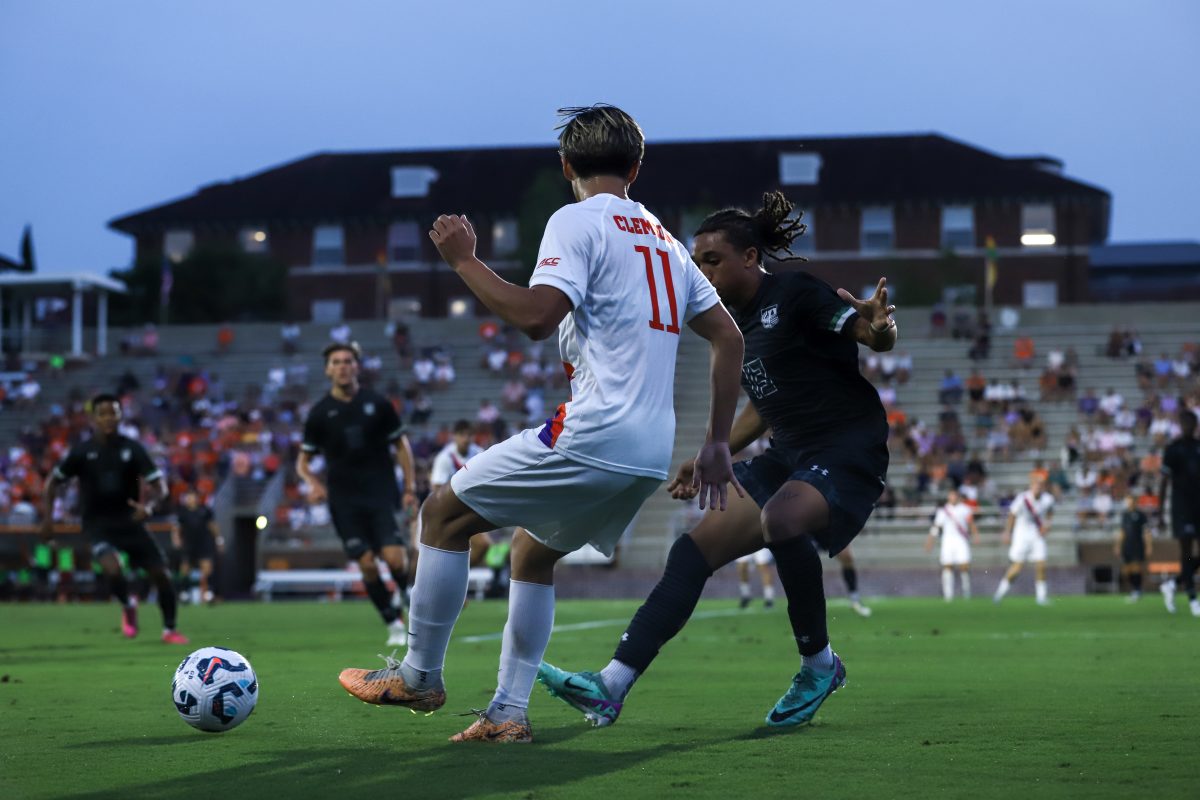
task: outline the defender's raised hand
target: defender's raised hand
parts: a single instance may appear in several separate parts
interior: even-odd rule
[[[473,227],[465,215],[441,215],[434,223],[429,235],[443,258],[451,267],[457,269],[462,262],[474,259],[477,240]]]
[[[874,331],[882,332],[891,325],[890,315],[895,312],[896,306],[888,304],[887,278],[882,276],[879,281],[872,297],[865,300],[860,300],[844,289],[838,289],[837,293],[840,298],[849,305],[864,319],[869,323]]]

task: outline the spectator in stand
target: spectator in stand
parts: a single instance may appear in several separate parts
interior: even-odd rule
[[[216,340],[217,340],[217,355],[225,355],[230,351],[235,341],[235,333],[232,327],[228,323],[224,323],[218,328]]]
[[[1110,332],[1105,349],[1105,355],[1111,359],[1116,359],[1121,357],[1125,351],[1125,336],[1123,330],[1118,326],[1114,326]]]
[[[155,327],[152,323],[147,323],[141,335],[139,355],[146,356],[152,356],[157,355],[159,343],[159,335]]]
[[[1009,459],[1011,443],[1007,427],[1002,421],[994,426],[987,436],[987,449],[993,460],[999,460],[1006,461]]]
[[[412,369],[414,378],[418,386],[422,388],[428,388],[433,381],[436,369],[436,365],[428,352],[423,352],[413,363]]]
[[[881,402],[886,408],[895,404],[897,399],[896,389],[889,385],[884,385],[877,388]]]
[[[539,388],[535,388],[529,391],[525,401],[524,414],[524,418],[529,425],[536,425],[546,419],[546,413],[544,395],[543,391]]]
[[[947,316],[943,302],[939,302],[932,307],[930,317],[930,335],[935,338],[939,338],[945,335],[947,327]]]
[[[491,425],[500,419],[500,413],[498,408],[494,405],[490,399],[484,398],[481,402],[476,415],[477,422],[482,424]]]
[[[496,340],[500,332],[500,327],[496,321],[488,319],[481,323],[479,327],[479,333],[481,340],[485,343],[490,343]]]
[[[289,321],[282,326],[280,330],[282,351],[285,355],[293,355],[298,352],[301,331],[299,325]]]
[[[987,380],[981,374],[978,369],[972,369],[965,385],[970,403],[970,411],[977,413],[983,404],[985,392],[987,387]]]
[[[1057,371],[1063,368],[1065,364],[1065,354],[1061,349],[1053,348],[1047,354],[1047,366],[1049,370]]]
[[[505,384],[501,392],[501,400],[504,410],[510,412],[520,412],[524,410],[525,406],[525,399],[528,393],[525,384],[521,381],[514,379],[509,379]]]
[[[896,378],[898,383],[902,385],[906,384],[909,380],[911,376],[913,368],[913,360],[911,354],[902,350],[897,354],[897,367]]]
[[[39,382],[34,378],[32,374],[27,374],[22,382],[18,387],[17,402],[18,407],[29,408],[35,405],[39,399],[42,388]]]
[[[870,381],[874,383],[880,376],[880,363],[878,355],[871,350],[862,360],[860,366],[861,373]]]
[[[1168,384],[1170,380],[1172,372],[1172,359],[1165,353],[1161,353],[1159,357],[1153,363],[1154,372],[1160,388],[1165,388]]]
[[[947,369],[940,384],[938,397],[941,404],[945,404],[956,405],[961,402],[964,391],[963,380],[955,374],[953,370]]]
[[[1083,397],[1079,398],[1077,406],[1079,413],[1089,421],[1093,420],[1099,411],[1100,407],[1099,399],[1095,397],[1095,389],[1088,388]]]
[[[1182,353],[1172,361],[1171,366],[1172,377],[1176,380],[1177,385],[1182,386],[1186,383],[1191,374],[1191,363],[1184,353]]]
[[[1107,422],[1111,422],[1118,412],[1123,408],[1124,402],[1123,396],[1110,387],[1106,392],[1105,396],[1098,402],[1102,417]]]
[[[531,388],[540,386],[543,382],[543,378],[544,370],[542,365],[537,361],[530,359],[523,364],[520,371],[520,377],[527,387]]]
[[[442,356],[438,360],[435,370],[434,376],[436,387],[442,390],[449,388],[456,381],[456,373],[452,363],[448,356]]]
[[[1131,328],[1126,332],[1125,341],[1125,355],[1132,357],[1137,357],[1141,355],[1143,348],[1140,336],[1136,330]]]
[[[972,360],[985,360],[990,359],[990,334],[980,333],[975,338],[971,346],[968,351],[968,357]]]
[[[1023,368],[1027,368],[1032,366],[1035,356],[1035,346],[1032,338],[1028,336],[1021,336],[1014,340],[1013,351],[1014,359],[1017,365]]]
[[[410,419],[413,426],[422,426],[426,424],[432,415],[433,409],[433,403],[430,395],[421,389],[415,393],[413,400],[413,408]]]
[[[879,355],[879,368],[880,376],[886,383],[890,383],[897,377],[898,363],[897,357],[892,351],[884,352]]]
[[[508,354],[506,350],[501,347],[492,347],[487,353],[485,357],[485,364],[488,370],[497,376],[504,371],[508,358]]]
[[[389,333],[394,351],[401,366],[405,367],[409,365],[412,359],[410,332],[409,326],[404,321],[396,321],[391,324]]]
[[[330,337],[332,341],[341,344],[347,344],[350,342],[352,333],[350,326],[344,322],[330,329]]]
[[[971,315],[969,310],[965,308],[959,308],[954,311],[951,329],[951,334],[954,339],[971,339],[975,334],[975,329],[972,323]]]

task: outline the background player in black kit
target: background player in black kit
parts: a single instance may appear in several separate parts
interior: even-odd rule
[[[388,645],[404,646],[407,641],[401,604],[407,571],[405,543],[394,518],[401,501],[394,472],[391,448],[395,444],[395,457],[404,472],[404,507],[415,507],[413,462],[411,448],[395,409],[387,398],[357,382],[362,355],[356,343],[328,345],[323,352],[326,373],[332,382],[330,392],[310,409],[305,425],[302,448],[296,471],[308,485],[310,502],[318,503],[328,499],[331,518],[348,557],[359,562],[366,591],[389,629]],[[320,451],[327,462],[327,486],[311,471],[310,458]],[[376,558],[385,560],[398,589],[394,598],[380,577]]]
[[[177,598],[161,549],[142,523],[153,513],[155,503],[167,494],[164,477],[140,443],[116,432],[122,416],[120,402],[114,395],[102,394],[94,397],[89,406],[93,431],[92,439],[75,444],[48,477],[44,492],[44,510],[40,534],[45,539],[52,538],[54,499],[61,486],[73,477],[79,480],[82,525],[113,594],[122,603],[122,632],[129,639],[138,633],[136,606],[118,558],[118,550],[127,553],[131,567],[145,569],[155,587],[163,619],[162,641],[171,644],[187,644],[189,640],[176,631]],[[141,503],[142,483],[148,486],[150,498]]]
[[[192,602],[213,602],[214,596],[209,583],[218,549],[223,544],[216,521],[211,510],[201,503],[199,494],[191,488],[182,496],[182,507],[178,510],[172,533],[173,544],[181,552],[180,572],[189,579],[193,570],[198,571],[199,579]]]
[[[1129,598],[1130,602],[1137,602],[1141,597],[1147,561],[1152,552],[1152,538],[1148,525],[1150,520],[1145,513],[1138,509],[1133,494],[1128,494],[1125,499],[1124,508],[1119,519],[1119,529],[1115,537],[1114,554],[1122,558],[1122,572],[1130,582],[1131,590]]]
[[[861,530],[883,488],[888,461],[886,416],[877,392],[858,371],[858,343],[880,352],[893,348],[898,334],[882,278],[872,298],[863,302],[801,271],[771,275],[762,268],[764,253],[780,257],[805,228],[782,193],[772,191],[756,213],[730,208],[709,216],[696,231],[692,257],[717,290],[744,335],[745,351],[741,383],[750,400],[733,424],[729,448],[734,455],[771,429],[771,446],[758,457],[735,464],[735,474],[750,497],[731,496],[725,513],[708,513],[693,531],[679,538],[670,551],[664,575],[623,634],[612,661],[599,673],[568,673],[544,662],[538,677],[554,694],[580,710],[598,726],[614,722],[633,683],[690,617],[708,578],[720,567],[765,545],[772,551],[788,601],[788,614],[803,662],[789,689],[767,716],[768,725],[787,726],[809,722],[823,701],[845,682],[845,669],[828,644],[820,548],[838,555]],[[676,498],[691,499],[692,464],[684,464],[668,488]]]
[[[1179,579],[1188,595],[1192,615],[1200,618],[1200,602],[1197,598],[1195,575],[1200,563],[1200,439],[1196,438],[1197,417],[1193,410],[1185,409],[1179,415],[1181,436],[1168,444],[1164,451],[1162,468],[1163,478],[1160,487],[1159,522],[1161,526],[1167,498],[1167,490],[1170,485],[1171,524],[1172,534],[1179,541],[1181,562]],[[1161,587],[1167,609],[1171,613],[1175,613],[1174,594],[1177,582],[1168,579]]]

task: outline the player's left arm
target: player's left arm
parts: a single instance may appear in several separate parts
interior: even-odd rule
[[[837,295],[859,314],[853,323],[851,335],[858,342],[877,352],[889,351],[894,348],[898,338],[898,327],[892,315],[897,308],[889,303],[886,277],[881,277],[872,296],[864,300],[857,299],[846,289],[837,289]]]
[[[429,234],[443,258],[458,274],[477,297],[494,313],[536,341],[548,338],[572,309],[572,302],[561,289],[545,285],[522,287],[504,280],[477,257],[475,251],[477,238],[472,226],[465,215],[442,215],[435,222]]]
[[[973,511],[968,518],[968,524],[971,534],[973,544],[980,544],[980,534]]]
[[[159,502],[169,495],[164,473],[153,461],[142,445],[135,445],[135,457],[142,483],[147,489],[149,497],[143,504],[133,500],[128,501],[130,506],[134,511],[134,517],[136,521],[142,521],[153,515]]]
[[[403,497],[402,504],[404,508],[412,508],[416,506],[414,457],[410,442],[406,434],[401,433],[395,444],[396,463],[401,467],[404,477]]]

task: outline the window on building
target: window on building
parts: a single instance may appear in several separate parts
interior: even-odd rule
[[[413,221],[404,221],[391,224],[388,231],[388,257],[390,262],[410,262],[419,261],[421,256],[421,243],[419,225]]]
[[[808,254],[815,251],[815,237],[814,214],[809,210],[803,210],[801,211],[794,211],[790,218],[794,219],[800,218],[807,227],[806,232],[792,243],[791,248],[793,252],[798,255]]]
[[[342,300],[321,299],[312,301],[310,305],[312,321],[316,323],[326,324],[337,323],[343,321],[344,305]]]
[[[246,228],[239,231],[239,240],[242,250],[247,253],[266,253],[269,249],[269,242],[266,230],[259,228]]]
[[[497,256],[504,256],[511,255],[516,252],[519,246],[518,223],[515,218],[502,218],[495,221],[492,228],[493,254]]]
[[[344,251],[344,239],[343,228],[339,225],[322,225],[314,228],[313,241],[313,257],[312,262],[314,266],[336,266],[345,264]]]
[[[426,166],[393,166],[391,170],[391,197],[396,198],[405,198],[424,197],[428,196],[430,184],[438,179],[439,173],[433,168]]]
[[[179,263],[189,255],[194,245],[194,237],[192,232],[188,230],[168,230],[164,236],[164,256],[173,263]]]
[[[820,154],[812,153],[785,153],[779,154],[779,176],[780,184],[784,186],[807,185],[816,185],[819,180],[819,175],[822,162]]]
[[[942,248],[957,249],[971,248],[975,246],[974,217],[973,206],[943,206],[941,220],[941,244]]]
[[[864,207],[862,211],[861,233],[860,248],[865,251],[880,251],[891,250],[894,245],[894,227],[893,210],[891,206]]]
[[[1053,246],[1056,242],[1055,210],[1053,204],[1024,204],[1021,209],[1021,244],[1028,247]]]

